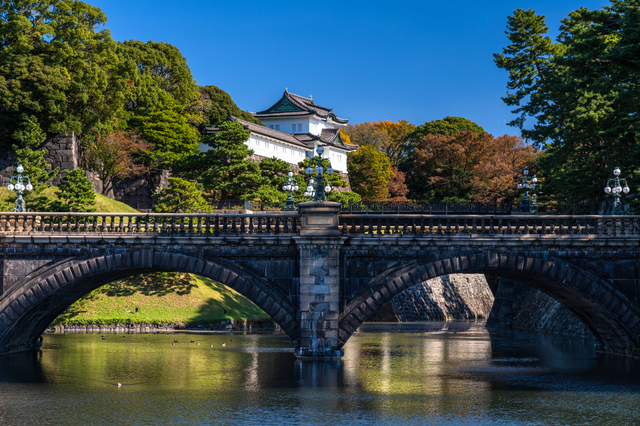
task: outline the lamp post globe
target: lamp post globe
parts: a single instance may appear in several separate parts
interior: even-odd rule
[[[15,175],[10,178],[10,182],[7,188],[10,192],[16,190],[17,198],[15,202],[14,212],[26,212],[26,203],[23,197],[24,191],[31,191],[33,188],[29,177],[22,174],[24,172],[24,168],[20,163],[16,168],[17,175]],[[25,186],[24,182],[28,182]]]
[[[326,176],[334,174],[334,170],[328,158],[324,158],[323,155],[325,149],[322,145],[318,145],[315,149],[316,155],[309,159],[309,165],[305,170],[309,178],[308,185],[304,194],[307,197],[312,198],[312,201],[326,201],[326,194],[331,192],[332,189]]]
[[[614,198],[614,201],[611,214],[614,215],[622,215],[626,214],[621,198],[621,193],[626,194],[630,193],[630,189],[627,182],[625,178],[620,178],[621,170],[618,166],[613,169],[614,178],[609,178],[604,188],[605,194],[612,194]],[[624,187],[621,185],[624,184]]]
[[[288,192],[286,203],[284,209],[286,211],[293,211],[297,210],[296,204],[292,193],[298,190],[298,185],[297,180],[293,177],[293,173],[291,168],[287,174],[287,177],[282,187],[283,190]]]
[[[524,189],[524,193],[521,200],[520,211],[528,213],[535,213],[537,209],[537,196],[535,193],[529,196],[529,190],[535,190],[538,180],[536,174],[532,177],[529,176],[529,171],[527,167],[523,171],[523,176],[519,178],[519,181],[516,188],[520,190]]]

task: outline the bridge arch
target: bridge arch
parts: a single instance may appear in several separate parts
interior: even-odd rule
[[[296,316],[296,310],[285,295],[265,278],[224,259],[201,258],[167,251],[134,249],[113,254],[105,254],[93,257],[70,258],[33,273],[11,287],[0,304],[0,354],[33,349],[37,344],[37,340],[53,320],[75,301],[93,290],[116,280],[141,273],[158,271],[184,272],[199,275],[224,284],[246,297],[267,313],[296,344],[301,331]]]
[[[598,343],[601,350],[623,354],[628,354],[634,349],[640,347],[640,310],[623,294],[614,288],[609,282],[593,273],[561,259],[553,258],[544,258],[523,254],[505,254],[497,252],[486,252],[457,256],[425,262],[415,261],[391,268],[375,277],[367,285],[345,308],[340,318],[339,329],[339,342],[341,347],[364,321],[380,307],[404,290],[428,280],[444,275],[459,273],[485,273],[503,276],[524,283],[549,295],[573,311],[592,332]]]

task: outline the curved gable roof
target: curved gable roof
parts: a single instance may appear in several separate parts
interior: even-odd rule
[[[328,118],[342,124],[346,124],[349,120],[336,117],[330,108],[323,107],[315,104],[312,98],[307,98],[297,95],[285,91],[281,99],[269,108],[252,114],[257,118],[267,118],[288,117],[316,115],[322,118]]]

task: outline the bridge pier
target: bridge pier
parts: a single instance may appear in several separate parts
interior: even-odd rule
[[[300,236],[294,238],[300,251],[300,299],[297,319],[300,325],[300,337],[295,353],[298,358],[339,358],[345,354],[339,347],[338,331],[339,327],[339,252],[344,238],[340,238],[338,218],[340,204],[327,202],[308,202],[299,204],[301,216],[301,225]]]

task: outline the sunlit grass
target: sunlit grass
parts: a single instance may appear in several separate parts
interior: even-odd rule
[[[162,274],[158,273],[135,277],[103,286],[76,302],[54,321],[54,323],[101,324],[155,324],[178,323],[207,323],[225,320],[246,320],[268,321],[269,316],[245,297],[230,288],[208,279],[188,274]]]
[[[100,194],[96,194],[96,204],[95,208],[96,212],[113,213],[137,213],[137,210],[123,203],[114,200]],[[12,212],[15,205],[15,191],[10,191],[5,187],[0,187],[0,211],[7,212]],[[56,187],[49,187],[43,192],[47,197],[53,201],[57,200],[55,193]]]

